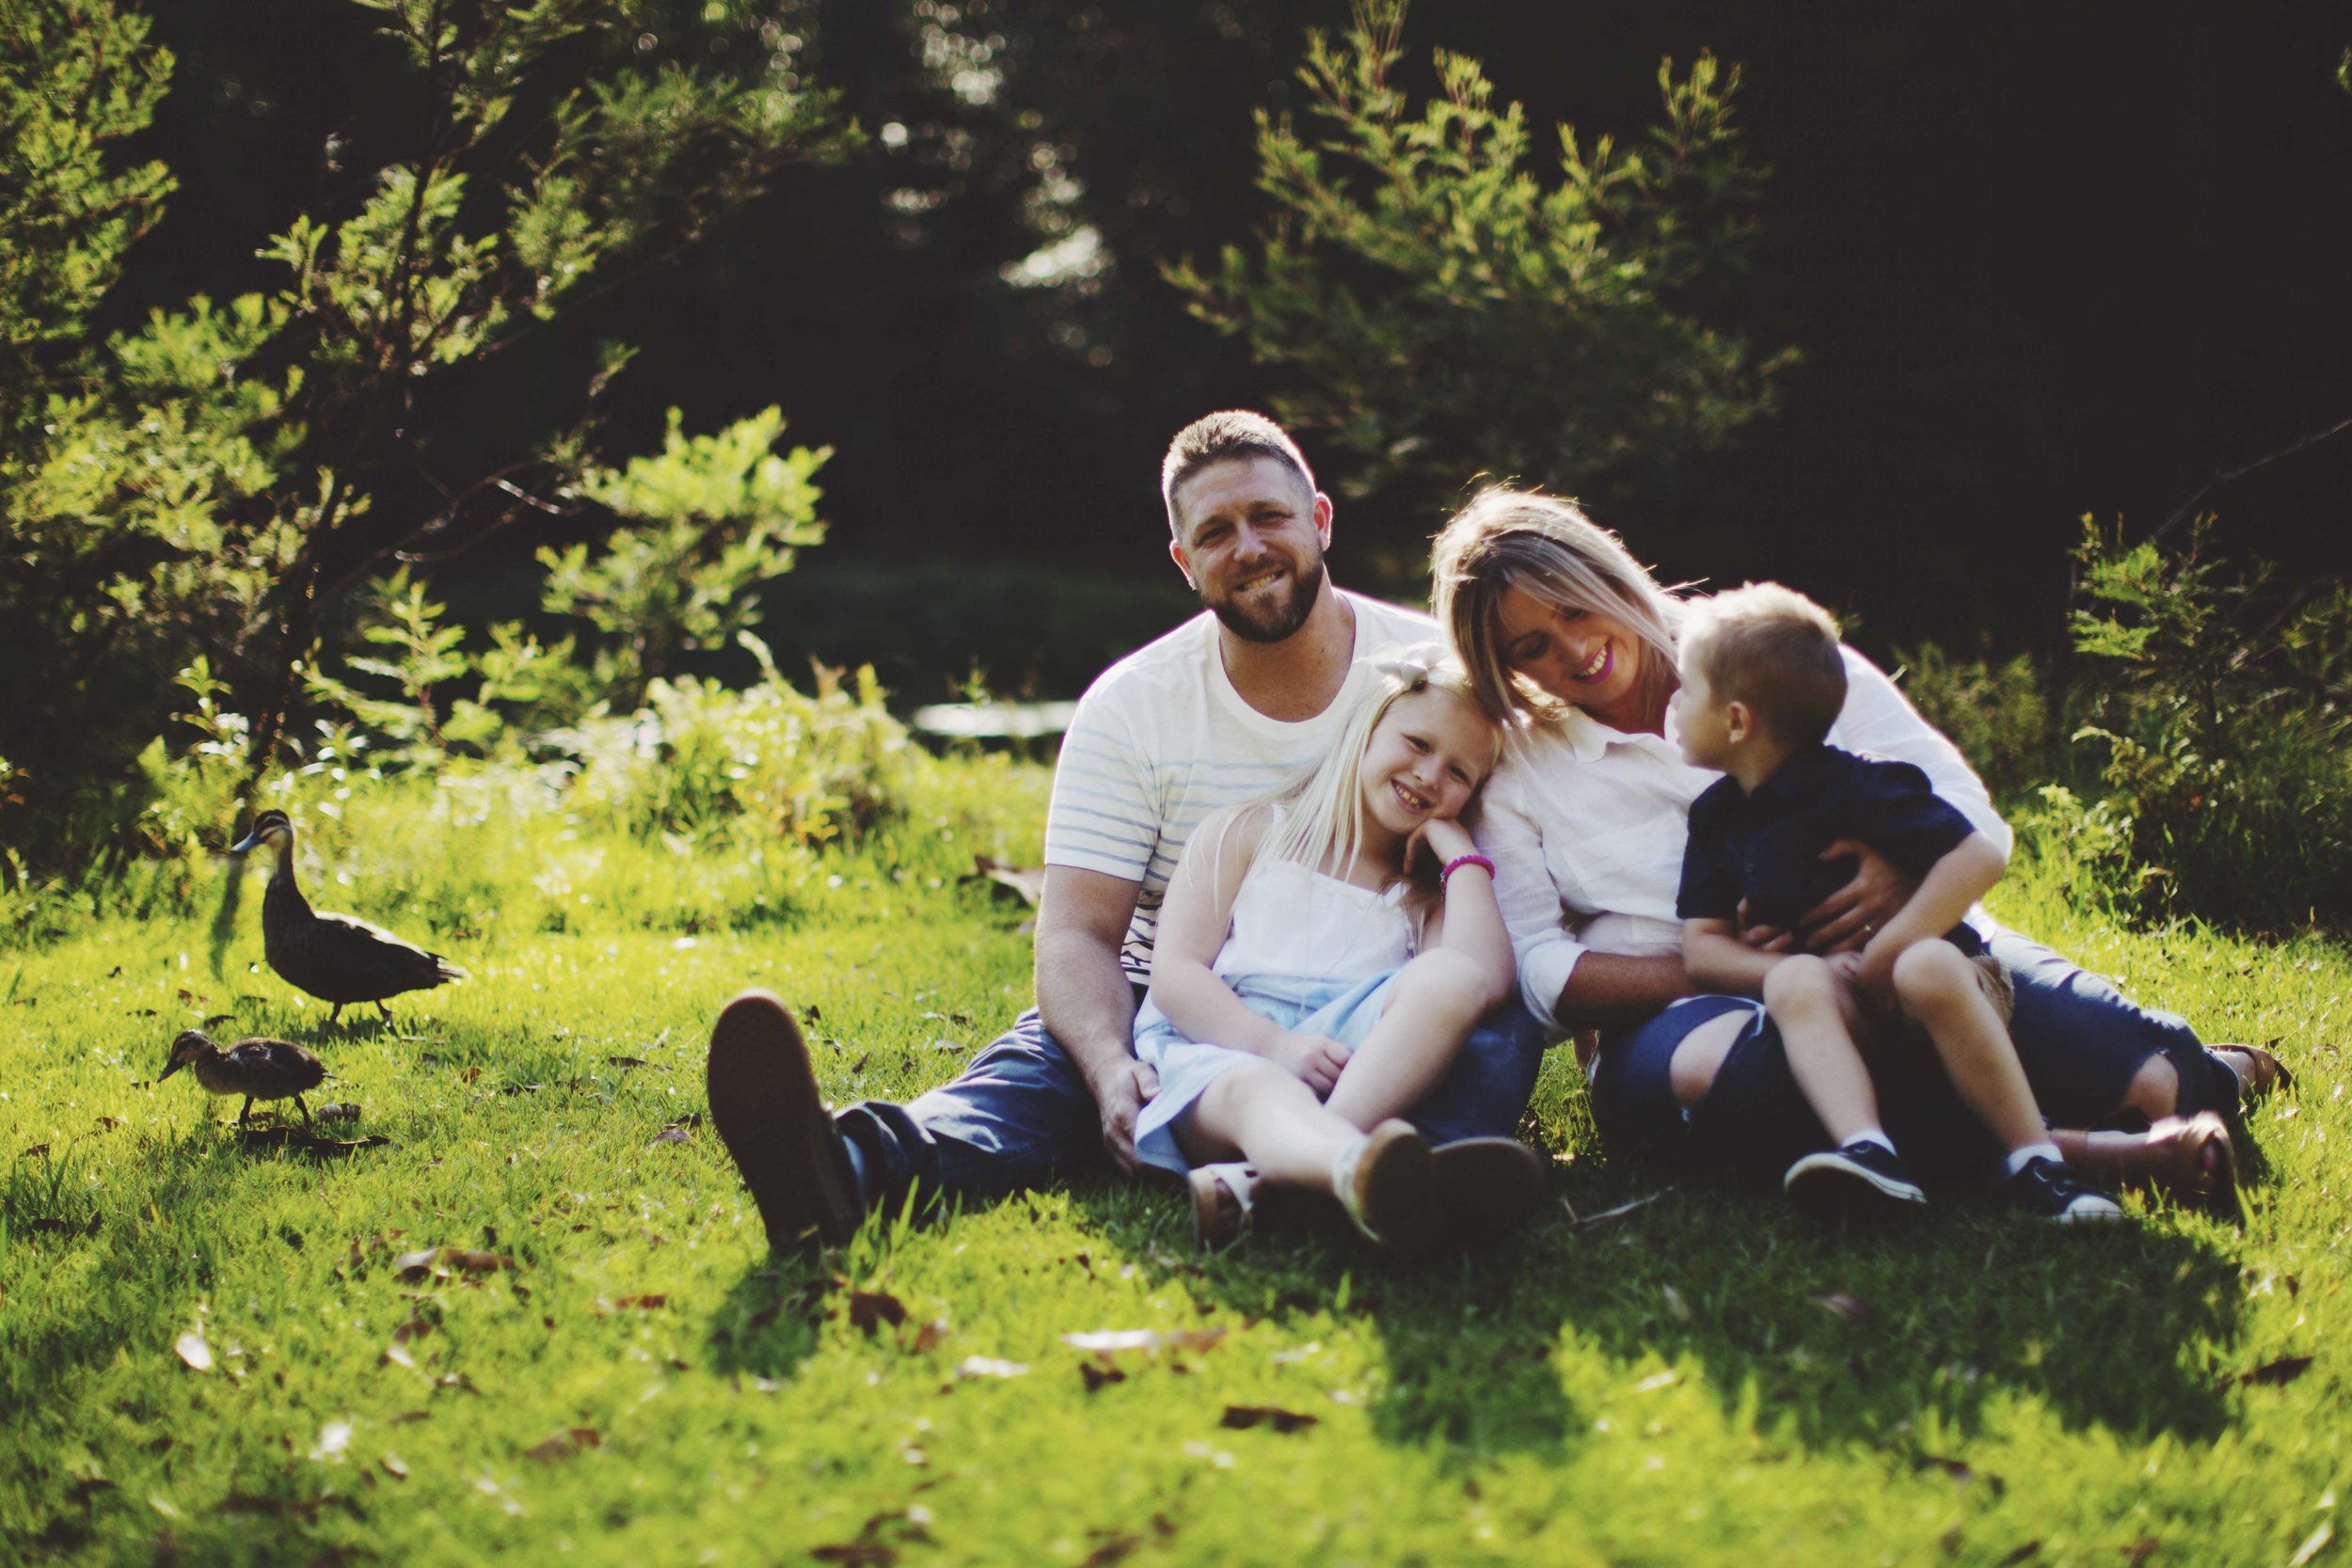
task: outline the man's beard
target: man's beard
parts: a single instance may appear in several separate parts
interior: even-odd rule
[[[1311,574],[1294,574],[1289,594],[1263,614],[1254,614],[1231,600],[1204,603],[1225,627],[1246,641],[1261,643],[1276,643],[1285,640],[1302,628],[1315,608],[1325,575],[1319,561]]]

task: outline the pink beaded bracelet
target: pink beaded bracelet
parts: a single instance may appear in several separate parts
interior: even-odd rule
[[[1469,865],[1476,865],[1486,870],[1491,879],[1496,871],[1493,862],[1483,854],[1471,853],[1455,858],[1445,864],[1440,871],[1441,885],[1449,881],[1451,877],[1457,869]]]

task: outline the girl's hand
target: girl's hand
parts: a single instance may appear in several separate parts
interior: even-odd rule
[[[1819,857],[1825,862],[1851,855],[1858,864],[1854,878],[1806,913],[1802,920],[1807,948],[1820,954],[1861,950],[1880,929],[1888,924],[1916,892],[1918,885],[1870,847],[1856,840],[1843,839],[1831,843]]]
[[[1419,832],[1421,842],[1425,845],[1436,865],[1441,868],[1454,859],[1477,852],[1471,833],[1455,818],[1439,818],[1426,822]]]
[[[1284,1031],[1266,1052],[1267,1056],[1305,1082],[1320,1100],[1328,1097],[1351,1053],[1348,1048],[1325,1036]]]

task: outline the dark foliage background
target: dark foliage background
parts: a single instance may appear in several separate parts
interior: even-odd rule
[[[1655,119],[1657,61],[1709,49],[1746,71],[1738,111],[1755,154],[1772,166],[1755,269],[1703,306],[1767,345],[1796,344],[1805,358],[1782,379],[1783,407],[1719,452],[1646,471],[1608,518],[1672,577],[1783,577],[1859,615],[1865,643],[2058,648],[2080,515],[2153,529],[2210,477],[2351,414],[2352,105],[2331,79],[2352,27],[2347,6],[1778,6],[1662,0],[1638,5],[1455,4],[1416,10],[1406,41],[1417,73],[1435,44],[1469,52],[1537,119],[1630,134]],[[768,629],[779,652],[876,658],[905,697],[935,696],[977,663],[1001,684],[1066,693],[1117,643],[1185,609],[1158,555],[1154,461],[1172,429],[1208,407],[1263,403],[1272,388],[1241,347],[1187,318],[1158,264],[1245,237],[1266,214],[1252,187],[1251,108],[1290,103],[1304,29],[1345,23],[1338,0],[1102,0],[1087,6],[1032,0],[814,0],[804,10],[807,71],[841,92],[872,141],[843,167],[799,169],[684,267],[614,293],[481,380],[438,439],[496,449],[553,421],[605,336],[645,345],[613,393],[620,447],[653,446],[667,402],[699,430],[778,403],[797,440],[836,449],[822,475],[831,542],[777,589]],[[260,282],[251,239],[334,198],[337,162],[398,144],[387,57],[359,10],[301,0],[170,0],[154,21],[183,63],[146,150],[169,159],[182,186],[111,309],[125,324],[192,291]],[[2277,557],[2292,577],[2352,564],[2350,436],[2217,488],[2225,546]],[[540,524],[439,570],[437,587],[467,619],[529,610]],[[1002,274],[1085,224],[1101,235],[1099,274],[1023,289]],[[1350,536],[1425,534],[1438,516],[1343,513],[1339,569]],[[1090,571],[1146,579],[1103,627]],[[830,575],[871,614],[821,613]]]

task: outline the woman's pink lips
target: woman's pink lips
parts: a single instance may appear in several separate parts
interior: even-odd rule
[[[1582,684],[1593,684],[1606,679],[1613,670],[1613,643],[1604,643],[1603,658],[1600,668],[1591,675],[1574,674],[1569,678]]]

